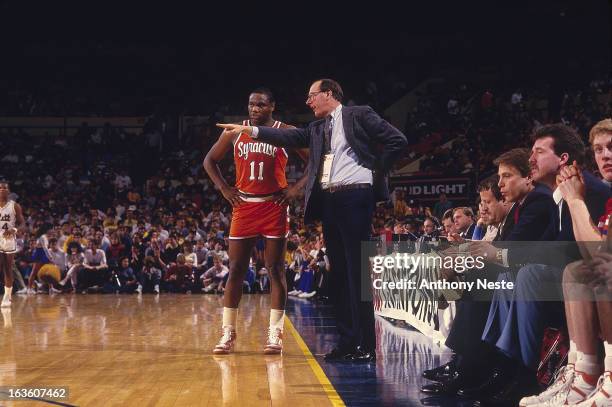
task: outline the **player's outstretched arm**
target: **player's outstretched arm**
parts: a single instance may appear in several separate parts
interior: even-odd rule
[[[217,126],[229,132],[233,135],[237,135],[243,132],[260,141],[268,143],[278,147],[296,148],[296,149],[309,147],[309,137],[306,129],[285,127],[287,128],[277,128],[262,126],[257,126],[257,130],[256,133],[253,126],[245,126],[230,124],[217,124]]]

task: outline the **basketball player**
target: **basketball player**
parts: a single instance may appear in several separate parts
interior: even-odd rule
[[[265,258],[265,265],[270,274],[271,286],[271,301],[270,322],[267,342],[264,349],[265,354],[278,354],[282,352],[282,339],[285,303],[287,298],[286,279],[284,273],[284,257],[288,227],[288,201],[298,196],[306,181],[306,176],[288,188],[285,176],[285,168],[288,157],[286,150],[269,144],[256,141],[244,133],[234,136],[224,131],[206,156],[204,162],[204,167],[210,177],[233,208],[229,239],[229,263],[230,274],[225,288],[222,331],[222,338],[213,350],[213,354],[227,354],[232,351],[236,338],[236,327],[238,306],[241,298],[244,278],[249,266],[250,255],[258,236],[266,237]],[[277,121],[272,117],[275,107],[274,97],[268,89],[260,88],[250,93],[248,105],[249,120],[243,121],[244,125],[266,126],[281,128],[293,127]],[[235,188],[228,185],[221,172],[218,164],[232,148],[236,170],[236,179]],[[304,158],[303,152],[298,153]]]
[[[4,294],[1,307],[10,307],[13,284],[13,273],[14,255],[17,251],[16,236],[18,229],[25,225],[22,209],[19,204],[9,199],[9,184],[5,181],[0,181],[0,271],[4,276]]]

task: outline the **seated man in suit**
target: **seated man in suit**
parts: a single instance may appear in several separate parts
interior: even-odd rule
[[[453,236],[457,235],[456,227],[453,221],[453,208],[449,209],[443,214],[441,222],[443,227],[444,236],[450,241],[454,241]]]
[[[465,239],[471,239],[473,235],[476,225],[474,218],[474,214],[472,209],[468,207],[459,207],[454,209],[453,214],[453,221],[455,225],[456,230],[459,234],[459,236]]]
[[[562,299],[561,281],[565,265],[580,257],[577,247],[570,243],[517,249],[497,249],[483,242],[479,248],[481,254],[503,266],[527,264],[516,273],[511,272],[499,274],[498,281],[514,281],[514,290],[499,290],[495,292],[486,326],[482,338],[497,349],[503,357],[499,361],[499,369],[482,385],[466,391],[464,395],[474,396],[478,395],[491,403],[506,402],[516,403],[524,396],[532,393],[536,385],[535,371],[539,363],[541,344],[545,328],[549,326],[562,326],[565,322]],[[531,178],[551,191],[557,188],[557,177],[562,169],[573,162],[583,163],[585,148],[579,135],[571,128],[562,124],[554,124],[538,128],[532,135],[533,146],[530,158]],[[581,171],[585,184],[585,203],[591,217],[597,220],[604,212],[605,203],[610,195],[610,190],[598,179],[586,171]],[[555,236],[544,239],[559,242],[575,242],[572,226],[572,218],[566,203],[560,198],[555,200],[553,212],[560,217]]]
[[[556,223],[554,202],[550,190],[534,186],[530,178],[529,153],[524,149],[514,149],[503,154],[493,162],[498,166],[499,184],[489,188],[494,191],[493,195],[503,197],[504,201],[513,204],[511,210],[507,205],[500,208],[499,202],[495,205],[497,209],[490,214],[490,221],[498,225],[499,233],[493,241],[497,244],[506,241],[534,241],[548,238]],[[423,386],[422,391],[432,394],[453,394],[474,386],[491,375],[490,365],[495,354],[492,349],[482,342],[481,337],[489,312],[491,290],[474,290],[465,294],[462,298],[456,302],[457,313],[445,345],[456,352],[457,358],[456,366],[444,367],[425,372],[424,376],[433,380],[441,379],[441,382]],[[465,277],[469,279],[496,279],[498,274],[507,270],[495,264],[488,264],[484,270],[473,270]],[[492,200],[486,193],[485,186],[480,187],[481,200]],[[471,243],[475,246],[483,243]]]

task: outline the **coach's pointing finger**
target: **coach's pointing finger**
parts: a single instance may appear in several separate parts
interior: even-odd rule
[[[222,128],[227,132],[233,135],[237,135],[244,132],[245,133],[249,135],[253,134],[252,133],[252,127],[250,126],[246,126],[233,124],[229,124],[217,123],[216,126],[220,128]]]

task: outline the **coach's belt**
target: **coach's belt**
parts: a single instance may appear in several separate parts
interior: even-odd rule
[[[266,202],[274,200],[278,198],[280,194],[280,191],[272,194],[262,195],[253,195],[247,194],[239,190],[239,194],[242,200],[246,202]]]
[[[324,192],[328,192],[331,193],[349,190],[360,189],[367,189],[372,187],[372,185],[368,183],[355,183],[355,184],[333,185],[328,186],[328,187],[323,189]]]

